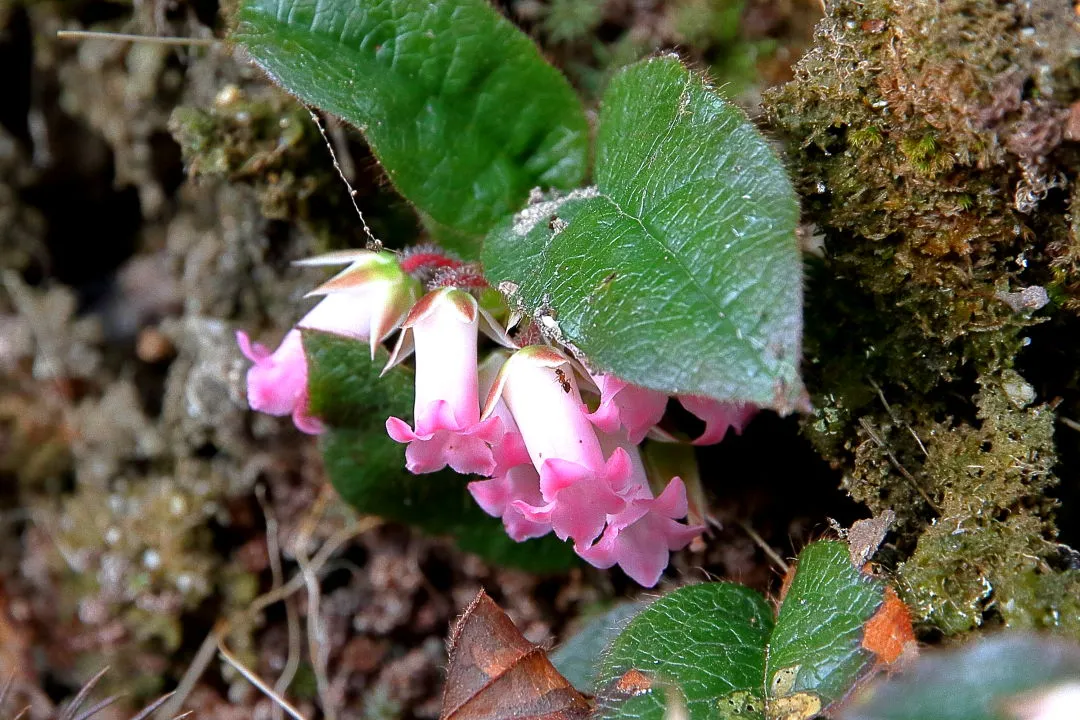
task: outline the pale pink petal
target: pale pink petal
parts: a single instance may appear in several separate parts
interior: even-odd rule
[[[518,351],[504,365],[487,404],[492,409],[500,397],[511,411],[534,465],[539,470],[548,459],[564,460],[600,472],[604,467],[604,458],[594,428],[585,416],[573,371],[568,361],[554,349],[533,345]]]
[[[669,561],[669,552],[683,548],[702,531],[702,527],[690,527],[675,520],[687,514],[686,488],[679,478],[673,478],[658,498],[640,498],[627,503],[624,510],[607,518],[607,526],[600,539],[593,546],[575,543],[575,550],[583,559],[600,568],[607,568],[617,564],[635,581],[647,587],[655,585]]]
[[[552,502],[542,505],[534,505],[522,500],[515,500],[510,503],[511,508],[516,510],[529,520],[536,523],[541,524],[551,525],[552,514],[556,506],[556,502]]]
[[[246,332],[241,330],[236,332],[236,339],[239,347],[243,355],[250,361],[257,363],[262,361],[270,356],[270,350],[260,343],[252,343]]]
[[[491,447],[497,464],[501,468],[511,468],[519,465],[531,463],[528,452],[520,433],[516,429],[506,430],[506,420],[510,418],[496,415],[504,424],[504,435]]]
[[[389,417],[385,424],[388,435],[397,442],[402,443],[407,443],[417,439],[417,436],[406,422],[396,417]]]
[[[295,427],[306,434],[316,435],[325,432],[327,429],[326,425],[318,418],[312,415],[310,411],[308,396],[306,389],[293,411],[292,416]]]
[[[618,540],[621,544],[619,556],[619,566],[630,578],[644,587],[654,587],[670,561],[667,542],[663,541],[662,535],[655,532],[651,519],[647,517],[630,526],[621,532]]]
[[[637,481],[636,466],[626,448],[618,447],[612,453],[605,464],[603,479],[604,483],[614,492],[624,498],[635,495],[638,488]],[[645,470],[642,464],[641,469]]]
[[[509,508],[502,518],[505,530],[510,538],[518,542],[545,536],[553,530],[550,523],[536,522],[527,518],[517,508]]]
[[[620,427],[627,430],[629,440],[636,445],[642,441],[650,429],[658,423],[663,416],[667,403],[667,394],[633,385],[611,375],[598,375],[593,377],[601,393],[601,400],[597,410],[587,416],[595,426],[606,433],[615,433]]]
[[[495,463],[489,441],[482,437],[483,433],[475,434],[463,434],[447,432],[448,440],[445,452],[447,464],[459,474],[488,475],[494,471]]]
[[[596,474],[594,470],[576,463],[558,458],[547,459],[541,466],[540,477],[540,488],[542,496],[549,502],[555,499],[562,490],[582,482],[589,482],[594,479]]]
[[[386,429],[389,436],[397,442],[408,443],[406,450],[406,469],[415,474],[435,472],[449,466],[459,473],[468,474],[490,475],[495,469],[496,465],[491,446],[504,436],[499,418],[490,418],[459,430],[438,428],[419,433],[399,418],[391,417],[386,420]],[[435,415],[445,415],[445,410],[435,410]]]
[[[474,499],[484,512],[494,517],[502,517],[508,504],[512,502],[511,490],[504,476],[467,483],[467,488]]]
[[[665,517],[675,519],[687,517],[688,512],[688,504],[685,486],[680,477],[673,477],[663,491],[652,503],[651,510]]]
[[[550,507],[545,506],[545,510],[556,534],[562,539],[572,538],[578,545],[592,542],[602,532],[608,516],[622,511],[626,503],[612,488],[612,483],[606,473],[597,473],[590,469],[565,461],[554,459],[545,461],[540,470],[540,490],[543,497],[549,500]],[[524,510],[520,504],[515,503],[514,507]],[[543,521],[538,517],[532,516],[533,521]],[[616,482],[622,482],[624,478],[616,477]]]
[[[530,465],[518,465],[491,479],[469,483],[468,489],[481,508],[490,515],[502,518],[508,535],[517,542],[542,536],[551,531],[551,525],[549,521],[538,522],[528,518],[512,505],[516,501],[521,501],[531,506],[540,506],[543,502],[539,489],[539,478],[534,468]]]
[[[495,469],[495,463],[489,443],[480,436],[443,430],[432,433],[429,437],[412,440],[406,449],[406,466],[409,471],[415,474],[435,472],[442,469],[448,465],[457,472],[463,474],[489,475]]]
[[[639,446],[629,441],[626,430],[622,429],[614,433],[597,433],[603,451],[608,458],[609,465],[615,460],[622,462],[629,461],[629,471],[625,470],[620,471],[626,474],[626,479],[622,482],[620,487],[613,487],[617,493],[627,501],[640,499],[651,500],[653,496]]]
[[[596,544],[588,548],[576,549],[579,555],[588,562],[599,568],[606,569],[618,564],[627,575],[644,587],[654,587],[658,581],[669,560],[669,555],[666,545],[650,541],[656,539],[649,537],[649,532],[641,532],[645,529],[643,520],[621,530],[610,528]]]
[[[308,296],[324,296],[323,300],[298,323],[299,327],[316,329],[369,341],[373,359],[378,344],[401,325],[409,311],[420,295],[421,284],[403,270],[396,257],[388,253],[375,253],[368,251],[349,251],[309,259],[298,264],[315,265],[349,263],[347,268],[311,292]]]
[[[626,574],[643,586],[650,587],[655,585],[669,561],[669,552],[683,548],[702,531],[701,527],[689,527],[656,512],[647,512],[635,521],[624,526],[619,523],[610,523],[599,541],[591,547],[575,546],[575,550],[583,559],[600,568],[607,568],[617,563]]]
[[[417,439],[410,442],[405,449],[406,469],[413,474],[425,474],[439,471],[447,466],[448,445],[451,433],[444,431],[438,431],[422,439]]]
[[[422,433],[439,426],[426,426],[421,420],[433,402],[440,401],[446,403],[459,429],[473,425],[480,420],[477,365],[478,313],[476,300],[465,292],[446,288],[429,294],[419,302],[406,323],[414,338],[416,363],[414,411],[417,422],[417,432]]]
[[[297,327],[328,332],[364,341],[369,340],[372,318],[382,310],[378,303],[380,297],[373,287],[347,293],[343,292],[325,296],[297,323]]]
[[[733,428],[737,435],[741,433],[757,411],[757,407],[752,404],[725,402],[702,396],[685,395],[677,397],[685,409],[705,422],[706,426],[702,434],[693,441],[693,445],[707,445],[721,442],[729,428]]]
[[[455,414],[454,409],[447,401],[439,399],[433,401],[422,407],[416,407],[415,430],[418,436],[429,435],[440,430],[459,431],[469,427],[470,423],[460,420]]]
[[[238,334],[241,350],[250,358],[256,361],[248,371],[247,378],[248,403],[253,410],[277,416],[291,415],[300,401],[306,399],[307,367],[300,332],[292,329],[272,354],[265,354],[265,348],[259,345],[251,345],[243,333]]]

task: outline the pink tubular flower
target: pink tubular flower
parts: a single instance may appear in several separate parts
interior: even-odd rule
[[[239,330],[236,335],[242,354],[255,364],[248,370],[246,383],[249,406],[254,410],[276,416],[292,415],[293,422],[298,429],[307,434],[319,434],[325,430],[323,424],[310,414],[308,407],[307,368],[300,331],[293,329],[288,332],[276,351],[272,353],[264,346],[258,343],[252,343],[245,332]]]
[[[663,416],[667,403],[667,394],[651,390],[630,384],[612,375],[601,374],[593,377],[601,393],[600,404],[596,411],[587,415],[596,427],[605,433],[615,433],[621,426],[626,428],[630,442],[636,445],[642,441],[650,429],[658,423]]]
[[[391,417],[386,422],[387,433],[396,441],[409,444],[406,453],[406,467],[413,473],[435,472],[448,465],[459,473],[489,475],[495,470],[495,462],[490,445],[498,441],[503,433],[501,421],[496,417],[481,421],[478,395],[477,350],[478,332],[482,313],[475,298],[466,292],[452,288],[441,288],[426,295],[416,304],[403,323],[403,330],[387,368],[391,367],[409,353],[415,351],[416,363],[414,409],[415,429],[399,418]]]
[[[631,474],[631,462],[625,451],[619,447],[606,462],[595,431],[585,415],[571,365],[561,353],[547,346],[531,345],[515,353],[503,366],[487,398],[484,417],[492,417],[501,399],[511,412],[540,480],[539,488],[544,504],[539,505],[520,498],[510,504],[532,522],[551,525],[559,539],[572,538],[577,546],[591,543],[603,530],[607,517],[622,511],[626,503],[619,493],[627,490]]]
[[[292,415],[295,426],[304,433],[315,434],[325,431],[323,424],[309,413],[307,387],[307,365],[299,329],[312,329],[335,333],[371,343],[373,357],[375,345],[396,329],[419,293],[419,284],[401,270],[391,255],[355,250],[308,259],[299,264],[316,265],[351,263],[347,269],[310,294],[325,296],[286,336],[274,353],[261,344],[253,343],[245,332],[238,330],[237,341],[244,356],[255,364],[247,372],[248,401],[253,410],[277,416]]]
[[[504,434],[492,448],[496,466],[490,479],[471,482],[467,487],[477,504],[488,514],[502,519],[508,535],[517,542],[545,535],[553,530],[550,522],[537,522],[529,519],[513,505],[518,500],[534,506],[542,505],[544,501],[539,488],[539,476],[532,464],[519,430],[506,404],[500,398],[491,415],[501,420]],[[505,352],[495,351],[478,368],[480,397],[486,397],[495,381],[498,371],[509,357]]]
[[[721,442],[730,427],[739,435],[756,413],[758,408],[750,403],[723,402],[703,396],[681,395],[678,400],[686,410],[705,422],[706,426],[702,434],[691,444],[698,445],[709,445]]]
[[[684,525],[676,520],[686,516],[688,510],[685,487],[678,477],[671,480],[661,495],[654,499],[647,490],[628,502],[625,511],[609,519],[607,527],[599,541],[587,548],[575,548],[578,554],[596,567],[605,568],[618,564],[628,576],[646,588],[655,586],[670,559],[670,552],[684,548],[703,528]]]

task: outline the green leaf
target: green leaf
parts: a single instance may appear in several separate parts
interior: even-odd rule
[[[877,656],[862,648],[865,623],[883,606],[884,583],[858,571],[852,564],[846,543],[822,540],[803,550],[775,623],[771,606],[755,591],[729,583],[710,583],[678,589],[641,612],[614,641],[601,664],[597,686],[602,718],[663,720],[669,702],[683,703],[691,720],[721,717],[730,720],[808,720],[843,698],[873,669]],[[620,677],[632,668],[648,675],[653,682],[651,691],[629,697],[614,690]]]
[[[913,667],[901,675],[880,680],[871,685],[840,713],[841,720],[1011,720],[1021,717],[1051,717],[1050,713],[1038,714],[1032,710],[1047,693],[1068,684],[1072,684],[1073,700],[1067,712],[1077,713],[1076,697],[1080,690],[1080,646],[1059,638],[1021,634],[1004,634],[994,637],[982,638],[956,649],[931,653],[919,658]],[[1025,705],[1029,708],[1026,713],[1018,710]],[[1063,718],[1076,715],[1052,715]]]
[[[360,512],[415,526],[431,534],[452,535],[463,550],[475,553],[496,564],[519,567],[536,572],[556,572],[578,564],[570,546],[552,536],[517,544],[506,535],[500,521],[485,514],[473,501],[465,486],[471,478],[449,471],[415,476],[404,469],[404,446],[387,437],[384,420],[391,414],[411,421],[412,409],[412,373],[399,367],[380,378],[379,374],[387,359],[382,349],[372,363],[368,344],[326,333],[304,330],[303,339],[309,367],[309,394],[312,411],[332,427],[321,439],[324,462],[329,479],[343,498]]]
[[[796,570],[780,609],[775,631],[770,639],[767,668],[767,687],[771,705],[788,702],[780,699],[808,692],[820,700],[822,709],[844,697],[858,679],[870,669],[875,661],[873,653],[862,648],[863,627],[884,602],[884,586],[881,581],[863,573],[852,565],[848,546],[842,542],[824,541],[811,544],[800,553]]]
[[[520,209],[533,187],[572,188],[584,178],[588,152],[588,128],[583,109],[566,79],[543,59],[533,42],[482,0],[241,0],[233,37],[274,80],[303,101],[333,113],[360,128],[397,189],[432,221],[459,233],[482,235],[498,220]]]
[[[588,693],[595,693],[596,660],[615,637],[619,635],[633,617],[645,608],[645,602],[624,602],[592,618],[576,633],[549,654],[549,658],[559,672],[579,690]]]
[[[679,589],[659,599],[635,617],[612,644],[601,662],[597,683],[600,693],[599,716],[605,718],[664,718],[667,702],[682,702],[691,718],[715,718],[721,703],[730,704],[731,698],[744,699],[759,697],[764,682],[766,643],[773,626],[772,609],[760,594],[746,587],[730,583],[709,583]],[[631,669],[646,671],[654,676],[652,691],[614,702],[603,691]],[[675,687],[682,695],[677,699],[670,697]]]
[[[795,236],[798,208],[792,187],[775,153],[739,109],[723,100],[698,74],[690,72],[674,56],[662,56],[628,66],[613,79],[603,99],[597,144],[596,187],[541,201],[496,227],[487,237],[482,255],[488,278],[525,311],[549,316],[543,323],[561,339],[579,348],[599,370],[611,372],[633,383],[665,392],[699,394],[789,411],[803,403],[805,395],[798,373],[802,320],[802,267]]]

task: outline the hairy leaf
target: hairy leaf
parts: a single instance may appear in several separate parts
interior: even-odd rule
[[[883,659],[866,648],[866,625],[885,605],[885,584],[852,566],[846,544],[822,540],[803,550],[774,623],[772,608],[756,591],[728,583],[710,583],[678,589],[642,611],[612,643],[601,665],[596,690],[600,698],[601,717],[662,720],[671,703],[684,705],[691,720],[721,717],[727,720],[810,720],[847,695]],[[632,685],[625,681],[628,672],[645,675],[647,683],[638,678]]]
[[[382,350],[372,363],[368,344],[331,334],[306,330],[302,333],[309,367],[309,392],[312,411],[332,427],[322,438],[323,458],[329,478],[342,497],[360,512],[416,526],[429,533],[453,535],[461,548],[499,564],[525,568],[539,573],[565,569],[577,563],[570,546],[552,536],[517,544],[506,535],[500,521],[485,514],[470,497],[465,485],[471,478],[449,471],[415,476],[404,469],[404,447],[387,436],[384,423],[389,414],[411,421],[412,407],[412,374],[400,366],[380,379],[379,375],[387,356]]]
[[[730,583],[709,583],[678,589],[655,602],[635,617],[610,646],[601,663],[597,687],[600,695],[599,716],[610,718],[664,718],[667,703],[682,703],[692,718],[715,718],[716,707],[746,698],[753,707],[753,698],[759,696],[765,671],[766,643],[773,625],[772,609],[762,596],[749,588]],[[620,698],[619,679],[633,669],[649,674],[652,687],[647,691]]]
[[[874,655],[862,645],[864,625],[884,603],[884,584],[852,566],[848,546],[843,542],[824,541],[810,544],[799,555],[797,567],[781,606],[775,629],[769,642],[767,674],[770,705],[798,702],[782,700],[803,693],[811,694],[802,701],[814,704],[816,698],[822,708],[843,697],[876,661]]]
[[[593,693],[596,689],[594,682],[597,670],[597,659],[608,645],[645,606],[643,602],[625,602],[591,619],[576,633],[550,653],[549,657],[557,669],[581,691]]]
[[[529,313],[546,316],[543,323],[561,339],[578,347],[596,367],[644,387],[675,393],[700,394],[788,411],[805,401],[798,371],[801,348],[801,262],[794,233],[798,215],[797,201],[783,168],[772,150],[739,109],[723,100],[701,76],[686,69],[676,57],[664,55],[629,66],[613,79],[603,99],[597,144],[596,187],[546,199],[497,226],[486,239],[483,257],[488,277]]]
[[[520,209],[532,187],[572,188],[584,178],[588,152],[588,128],[582,107],[565,78],[542,58],[533,42],[482,0],[241,0],[233,37],[275,81],[307,103],[329,111],[360,128],[397,189],[427,217],[452,232],[481,235],[504,216]]]

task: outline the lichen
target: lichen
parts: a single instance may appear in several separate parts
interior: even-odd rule
[[[1061,570],[1051,503],[1046,495],[1057,483],[1054,413],[1077,408],[1077,368],[1042,372],[1048,358],[1075,344],[1074,326],[1080,305],[1074,182],[1080,161],[1070,119],[1080,91],[1080,29],[1069,4],[1002,4],[979,0],[946,0],[937,3],[831,2],[816,32],[816,45],[797,65],[795,80],[766,95],[768,121],[787,142],[792,173],[803,198],[806,218],[824,238],[823,258],[811,260],[806,329],[806,378],[817,410],[804,423],[805,433],[825,458],[844,472],[844,488],[876,513],[891,509],[897,514],[898,577],[919,618],[949,632],[960,632],[992,619],[1022,627],[1065,626],[1078,635],[1074,571]]]

